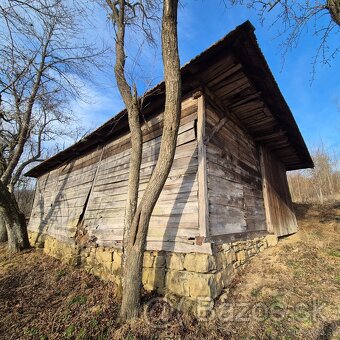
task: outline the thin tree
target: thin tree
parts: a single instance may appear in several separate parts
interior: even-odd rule
[[[314,77],[317,62],[330,65],[332,61],[340,50],[340,45],[332,45],[328,42],[333,35],[334,37],[340,33],[340,0],[326,0],[320,1],[298,0],[258,0],[254,1],[246,0],[223,0],[226,6],[228,3],[245,5],[256,10],[262,23],[270,21],[270,28],[277,31],[277,37],[279,37],[281,42],[281,47],[283,62],[288,51],[297,46],[300,42],[301,35],[306,29],[314,36],[319,37],[319,44],[316,52],[312,60],[312,72]]]
[[[152,212],[162,190],[171,168],[174,157],[180,118],[180,108],[181,86],[180,67],[178,49],[177,20],[178,0],[163,0],[162,27],[162,53],[164,69],[165,89],[165,108],[163,118],[163,130],[158,160],[146,189],[138,205],[139,174],[142,156],[141,110],[135,85],[130,86],[126,80],[125,69],[125,35],[127,22],[126,12],[135,15],[137,9],[141,10],[142,20],[147,19],[147,13],[142,2],[132,4],[124,0],[114,1],[106,0],[112,15],[112,19],[116,29],[116,55],[115,74],[119,90],[127,109],[131,136],[131,147],[130,168],[126,209],[124,241],[123,282],[123,295],[120,316],[122,321],[136,317],[139,311],[140,303],[143,259],[149,223]]]
[[[316,202],[322,204],[327,200],[334,200],[339,196],[340,192],[339,180],[340,176],[338,171],[339,155],[335,153],[333,156],[321,143],[312,153],[312,157],[314,164],[314,169],[293,171],[288,176],[289,185],[292,195],[292,199],[297,202]]]
[[[73,117],[67,108],[67,100],[79,94],[74,78],[86,76],[88,67],[96,54],[90,44],[85,44],[79,39],[80,27],[76,19],[80,16],[79,8],[68,7],[66,2],[58,0],[31,0],[27,1],[11,0],[2,0],[0,4],[0,26],[2,39],[0,45],[0,222],[1,235],[7,234],[8,240],[8,250],[13,251],[18,251],[29,247],[25,218],[20,211],[14,195],[14,188],[26,168],[35,162],[43,160],[44,156],[44,141],[52,140],[66,132],[65,128]]]

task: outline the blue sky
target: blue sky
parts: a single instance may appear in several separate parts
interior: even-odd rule
[[[278,27],[269,27],[272,18],[268,17],[267,22],[262,26],[255,11],[242,6],[226,8],[221,1],[193,0],[183,2],[179,12],[178,28],[181,65],[187,62],[244,21],[250,20],[256,28],[255,32],[261,49],[287,102],[291,109],[306,142],[311,150],[322,143],[330,151],[339,153],[340,147],[340,55],[332,61],[331,66],[318,64],[315,77],[312,83],[312,64],[313,58],[319,45],[319,39],[313,35],[312,27],[305,31],[300,38],[298,46],[285,56],[285,61],[283,65],[280,47],[281,39],[275,38]],[[86,84],[85,89],[89,99],[85,102],[73,102],[73,107],[87,129],[91,129],[103,123],[119,111],[123,107],[121,99],[115,86],[112,74],[105,76],[97,74],[97,84]],[[153,50],[142,44],[141,53],[137,53],[142,43],[142,38],[135,33],[127,37],[128,59],[138,58],[139,68],[133,70],[141,92],[162,80],[161,49]],[[111,43],[112,32],[102,12],[98,11],[95,16],[97,20],[97,28],[91,32],[94,39],[100,38]],[[330,46],[335,48],[338,44],[339,37],[334,36],[330,39]],[[322,20],[328,20],[327,16]]]

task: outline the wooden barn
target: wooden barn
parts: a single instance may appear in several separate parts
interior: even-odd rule
[[[214,255],[220,245],[252,240],[258,252],[267,233],[281,236],[293,233],[298,229],[287,182],[286,171],[313,167],[313,163],[295,120],[276,83],[256,40],[253,26],[246,22],[182,67],[182,97],[181,120],[174,162],[167,181],[151,218],[147,240],[147,250],[185,254],[197,253]],[[125,206],[129,169],[130,137],[125,109],[82,140],[43,162],[28,172],[28,176],[38,178],[33,209],[28,228],[33,240],[49,238],[57,240],[58,244],[81,245],[82,249],[88,248],[119,249],[122,244]],[[143,159],[141,168],[140,195],[142,195],[156,163],[162,131],[162,113],[164,109],[164,83],[162,82],[143,96]],[[235,255],[234,261],[244,263]],[[188,270],[183,263],[181,271]],[[167,270],[172,268],[166,261]]]

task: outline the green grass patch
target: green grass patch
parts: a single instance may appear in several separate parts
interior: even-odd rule
[[[87,338],[86,334],[86,330],[82,328],[83,329],[78,330],[80,331],[78,333],[77,331],[76,340],[80,340],[85,339]]]
[[[336,275],[335,278],[335,282],[338,284],[340,284],[340,275]]]
[[[261,287],[256,287],[258,288],[253,288],[251,291],[251,296],[254,297],[258,297],[260,295],[261,291]]]
[[[297,278],[302,277],[305,273],[304,269],[299,262],[292,260],[288,260],[287,263],[287,265],[293,269],[293,276]]]
[[[330,250],[328,253],[329,255],[333,257],[337,257],[340,258],[340,251],[338,250]]]
[[[87,300],[87,297],[85,296],[79,295],[75,295],[77,296],[72,297],[70,301],[69,302],[70,305],[77,304],[82,305],[86,304]]]
[[[61,270],[57,270],[56,275],[56,279],[58,280],[67,275],[67,270],[65,269],[59,269]]]
[[[65,337],[70,338],[72,337],[75,330],[75,326],[71,324],[72,325],[69,325],[66,329],[64,333]]]
[[[39,330],[36,328],[34,327],[32,327],[28,329],[24,332],[26,335],[37,336],[39,335]]]

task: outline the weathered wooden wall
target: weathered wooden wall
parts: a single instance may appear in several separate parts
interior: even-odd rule
[[[29,227],[30,231],[46,233],[56,238],[69,242],[74,242],[77,231],[77,225],[81,225],[81,232],[86,233],[87,239],[94,240],[99,246],[120,246],[123,235],[123,228],[129,168],[130,140],[130,135],[128,133],[92,152],[54,170],[38,179],[36,194]],[[181,120],[174,162],[167,181],[156,205],[151,219],[147,241],[147,249],[190,252],[196,250],[195,237],[200,235],[198,219],[198,187],[197,174],[198,162],[196,134],[197,110],[197,100],[190,97],[182,101],[182,109]],[[156,115],[143,124],[143,158],[141,168],[139,194],[142,195],[156,163],[160,145],[162,129],[162,122],[161,115]],[[206,252],[208,248],[203,245],[198,251]]]
[[[269,150],[262,146],[260,150],[262,174],[263,174],[263,185],[264,201],[266,209],[266,218],[269,232],[281,236],[291,234],[297,232],[297,222],[293,208],[284,165],[277,159],[274,156]]]
[[[77,159],[50,172],[40,177],[37,182],[36,193],[28,229],[35,232],[46,233],[58,239],[68,243],[73,242],[76,232],[76,228],[85,205],[86,200],[90,191],[96,171],[100,157],[101,150],[97,149],[93,153]]]
[[[296,231],[296,220],[292,208],[284,166],[263,148],[261,161],[254,141],[241,125],[218,112],[204,95],[183,99],[180,126],[174,162],[171,171],[152,215],[147,240],[147,250],[164,250],[180,252],[211,252],[210,244],[198,242],[197,237],[213,238],[227,236],[238,238],[250,238],[267,231],[274,232],[280,236]],[[87,242],[94,242],[100,246],[120,247],[122,243],[129,168],[130,146],[130,134],[127,132],[114,140],[100,145],[90,153],[78,157],[39,178],[29,227],[30,231],[46,234],[68,243],[74,243],[82,235]],[[139,192],[141,197],[146,187],[156,163],[159,151],[162,129],[162,115],[157,114],[147,120],[143,125],[143,157],[141,171]],[[266,212],[264,207],[265,198]]]
[[[228,114],[223,117],[214,110],[212,106],[208,103],[206,109],[206,118],[207,158],[208,195],[209,203],[209,235],[213,237],[227,235],[239,234],[246,236],[258,232],[266,231],[266,224],[262,190],[262,179],[260,167],[260,161],[255,143],[249,135],[242,128],[228,118]],[[216,131],[221,119],[224,119],[224,124]]]

